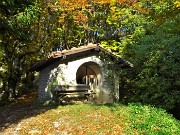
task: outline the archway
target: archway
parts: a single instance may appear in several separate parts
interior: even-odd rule
[[[83,64],[78,68],[78,69],[76,73],[76,80],[77,84],[81,84],[90,85],[91,89],[93,89],[97,86],[101,85],[102,81],[102,74],[100,68],[98,64],[94,62],[87,62]]]

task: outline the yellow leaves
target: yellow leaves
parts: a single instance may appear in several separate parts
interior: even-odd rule
[[[117,124],[115,124],[112,128],[113,130],[112,135],[118,135],[123,134],[123,130],[122,127]]]
[[[80,7],[84,7],[89,4],[87,3],[90,1],[86,0],[59,0],[60,5],[70,10],[73,10]]]
[[[80,22],[86,22],[88,20],[86,16],[81,12],[83,11],[78,11],[75,17],[75,22],[79,23]]]
[[[137,1],[119,0],[92,0],[94,1],[86,0],[59,0],[58,2],[54,3],[48,3],[48,6],[52,8],[57,10],[58,8],[59,16],[59,23],[65,23],[67,24],[70,19],[70,22],[75,24],[79,24],[83,25],[84,24],[89,20],[94,17],[95,17],[95,13],[99,12],[100,11],[95,11],[100,9],[104,11],[105,15],[107,14],[111,14],[108,17],[108,23],[111,24],[117,23],[118,22],[114,22],[125,12],[123,12],[121,7],[120,9],[115,3],[119,3],[119,5],[124,6],[122,5],[127,5],[130,7],[127,9],[129,12],[129,8],[131,8],[139,11],[144,13],[147,12],[145,8],[144,10],[139,3],[141,3]]]
[[[174,4],[177,8],[180,8],[180,1],[175,1]]]
[[[116,0],[94,0],[93,2],[99,3],[102,4],[109,3],[109,4],[115,1]]]
[[[62,23],[64,22],[64,17],[65,19],[66,15],[67,14],[63,13],[59,16],[59,22]]]

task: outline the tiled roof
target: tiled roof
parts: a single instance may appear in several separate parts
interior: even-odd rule
[[[106,49],[99,45],[95,44],[91,44],[93,43],[86,45],[85,46],[81,46],[77,48],[74,47],[69,50],[58,51],[50,53],[48,56],[48,57],[41,61],[33,65],[30,69],[30,71],[38,71],[45,67],[54,62],[59,58],[62,60],[64,59],[62,58],[72,55],[77,54],[88,51],[93,50],[97,51],[98,52],[102,51],[115,58],[118,57],[117,55],[113,54],[110,50]],[[125,59],[120,58],[120,63],[126,66],[127,67],[132,67],[132,64],[130,62],[123,60]]]
[[[70,55],[86,51],[93,49],[95,49],[97,51],[103,51],[107,53],[112,56],[117,56],[110,51],[112,50],[108,50],[99,45],[90,43],[90,44],[83,46],[77,47],[79,48],[74,47],[69,50],[67,50],[52,52],[52,53],[48,55],[48,58],[54,57],[52,58],[59,57],[66,55],[66,56],[69,55]]]

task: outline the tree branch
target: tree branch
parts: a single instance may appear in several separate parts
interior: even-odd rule
[[[40,44],[40,45],[36,50],[32,50],[25,52],[19,56],[19,59],[21,59],[27,55],[33,54],[36,53],[42,49],[43,45],[46,41],[48,37],[48,33],[44,38]]]

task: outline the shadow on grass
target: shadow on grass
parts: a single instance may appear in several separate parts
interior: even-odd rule
[[[57,105],[49,105],[45,106],[38,104],[34,104],[37,98],[34,93],[29,93],[31,94],[27,94],[23,96],[22,96],[8,106],[0,108],[0,132],[1,132],[7,128],[8,128],[19,123],[22,120],[30,117],[34,117],[40,114],[44,113],[49,110],[54,109],[55,109],[59,106]]]
[[[116,109],[117,109],[121,106],[126,105],[124,106],[129,106],[127,105],[129,104],[120,102],[118,103],[113,103],[99,104],[93,104],[91,105],[95,107],[98,106],[105,106],[111,109],[111,111],[116,111]],[[167,113],[172,115],[175,119],[180,120],[180,104],[176,104],[174,108],[170,110],[166,110]],[[144,104],[139,102],[130,102],[128,103],[133,103],[138,104],[143,106],[144,105],[148,105],[153,106],[157,108],[159,107],[156,107],[156,106],[152,104],[153,105],[148,104]]]
[[[90,106],[95,107],[105,107],[109,108],[112,112],[117,111],[117,109],[119,109],[122,105],[122,107],[125,106],[126,106],[126,105],[119,103],[104,103],[100,104],[90,104]]]
[[[32,106],[34,105],[26,107],[18,108],[14,108],[4,109],[0,109],[0,132],[9,127],[15,124],[17,124],[22,120],[30,117],[34,117],[40,114],[44,113],[49,110],[52,109],[54,109],[58,107],[54,105],[52,106],[43,106],[41,105],[37,106]]]

